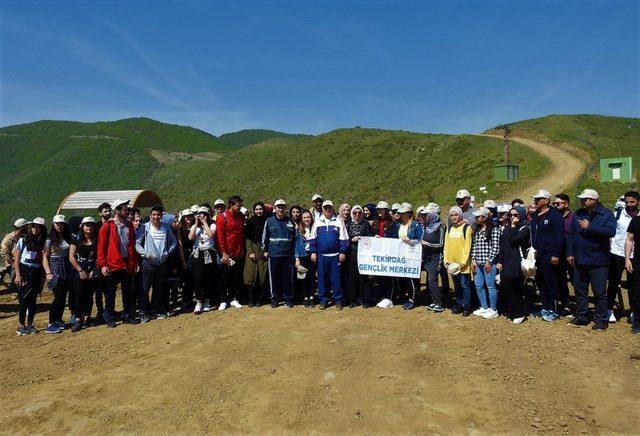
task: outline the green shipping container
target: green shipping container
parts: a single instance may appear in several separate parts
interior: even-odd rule
[[[508,181],[515,180],[519,178],[519,165],[501,164],[503,165],[494,165],[494,181]]]

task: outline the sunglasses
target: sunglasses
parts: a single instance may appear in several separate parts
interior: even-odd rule
[[[513,213],[508,215],[511,217],[519,217],[520,215],[516,213]]]
[[[563,201],[559,201],[561,202],[555,202],[551,203],[555,206],[558,206],[564,204],[565,202]]]

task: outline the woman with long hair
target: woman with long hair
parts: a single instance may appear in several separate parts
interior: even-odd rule
[[[243,276],[244,283],[248,290],[249,298],[249,307],[261,307],[266,296],[269,292],[267,274],[267,260],[264,255],[264,251],[261,245],[266,220],[265,205],[261,200],[253,204],[253,215],[246,221],[245,234],[245,243],[246,249]],[[292,205],[291,212],[294,210]]]
[[[301,219],[297,226],[296,245],[295,251],[296,263],[295,263],[297,272],[295,283],[295,294],[302,295],[304,307],[315,308],[314,300],[315,278],[315,264],[311,261],[309,253],[309,241],[311,237],[311,230],[314,220],[312,211],[304,210],[301,214]]]
[[[422,239],[423,227],[414,217],[412,205],[408,203],[402,203],[398,210],[399,218],[398,238],[407,244],[414,246],[420,243]],[[407,298],[403,305],[404,310],[410,310],[414,308],[417,302],[418,293],[420,289],[420,278],[399,278],[398,283],[400,290],[400,295],[401,299]]]
[[[50,306],[49,315],[49,323],[45,333],[50,334],[61,333],[65,327],[63,316],[65,305],[65,301],[71,287],[71,266],[69,262],[69,251],[72,240],[71,232],[64,215],[55,215],[48,237],[45,243],[45,255],[43,258],[43,266],[46,277],[47,286],[54,295],[54,299]]]
[[[182,289],[182,299],[181,312],[186,313],[193,311],[193,294],[194,290],[193,277],[189,270],[189,260],[191,256],[194,244],[194,241],[189,239],[190,228],[195,224],[195,215],[191,209],[186,209],[181,212],[177,232],[178,247],[177,251],[180,258],[181,267]]]
[[[41,293],[43,284],[43,269],[42,264],[45,253],[46,231],[44,219],[39,217],[33,220],[24,236],[19,239],[13,251],[15,277],[14,282],[18,288],[19,310],[19,324],[16,332],[19,336],[23,336],[38,332],[33,323],[36,311],[37,296]]]
[[[96,221],[91,217],[85,217],[82,221],[77,237],[73,238],[69,250],[69,261],[73,269],[72,282],[75,296],[74,305],[75,322],[71,328],[71,332],[77,332],[81,330],[86,323],[91,314],[92,308],[93,296],[100,278],[100,272],[96,264],[97,238],[98,235]]]
[[[472,270],[475,274],[475,284],[476,290],[481,307],[473,312],[474,315],[489,319],[498,317],[497,304],[497,293],[495,281],[496,271],[496,258],[498,254],[500,246],[500,229],[491,222],[489,209],[485,207],[480,207],[477,211],[473,212],[476,220],[476,229],[473,235],[472,253]],[[487,294],[485,291],[485,284],[488,291],[489,301],[487,301]]]
[[[289,215],[292,220],[297,227],[300,224],[302,211],[302,207],[294,204],[289,209]]]
[[[211,299],[217,296],[218,287],[217,276],[217,267],[215,245],[215,238],[216,226],[213,222],[208,208],[202,205],[198,210],[195,221],[190,230],[188,240],[195,241],[190,259],[190,267],[193,277],[195,293],[196,303],[193,314],[200,314],[211,310]]]

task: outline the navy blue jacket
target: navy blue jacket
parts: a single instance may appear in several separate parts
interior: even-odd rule
[[[297,229],[293,221],[288,216],[280,220],[275,214],[266,220],[262,239],[263,250],[269,254],[269,257],[289,257],[293,258],[295,250]]]
[[[590,214],[585,208],[578,209],[575,213],[575,217],[571,225],[567,242],[567,256],[574,256],[576,264],[585,265],[608,265],[610,257],[610,238],[614,237],[616,233],[617,222],[612,212],[599,203]],[[587,219],[590,223],[586,229],[581,229],[577,221]]]
[[[562,215],[554,208],[550,208],[547,213],[540,216],[537,213],[533,215],[533,218],[530,224],[530,228],[532,237],[532,244],[537,253],[537,259],[549,259],[552,257],[560,257],[561,252],[564,242],[564,220]]]

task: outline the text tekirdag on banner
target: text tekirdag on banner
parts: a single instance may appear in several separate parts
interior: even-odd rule
[[[406,243],[399,239],[393,238],[385,238],[363,237],[358,241],[358,268],[361,274],[370,275],[415,278],[419,278],[421,269],[422,251],[421,243],[413,246]]]

